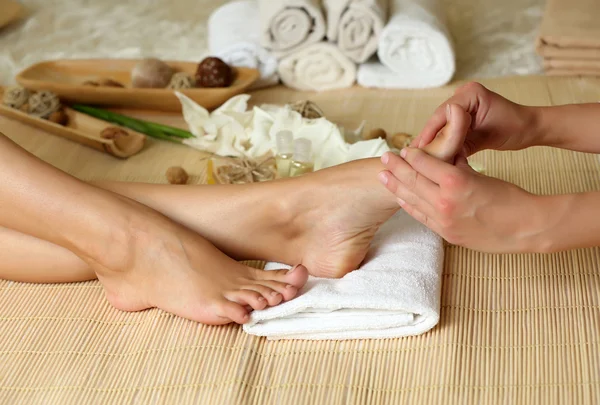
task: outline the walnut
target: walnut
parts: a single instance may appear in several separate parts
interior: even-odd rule
[[[129,136],[129,133],[123,129],[119,127],[113,126],[109,126],[111,127],[107,127],[100,133],[100,137],[104,139],[112,140],[125,136]]]
[[[290,104],[290,107],[292,110],[297,112],[305,118],[310,119],[317,119],[325,116],[324,115],[323,111],[319,108],[317,104],[309,100],[303,100],[305,101],[300,101]]]
[[[379,138],[386,139],[387,136],[386,131],[380,128],[377,128],[372,130],[368,133],[369,134],[363,135],[363,139],[366,140],[370,140]]]
[[[390,146],[391,146],[397,149],[402,149],[410,145],[411,142],[413,138],[414,137],[409,134],[405,133],[395,133],[389,140]]]
[[[191,88],[195,87],[196,83],[195,78],[187,73],[183,72],[178,72],[173,75],[169,84],[167,88],[176,89],[182,89]]]
[[[49,121],[56,123],[60,125],[66,125],[68,121],[68,117],[66,113],[61,109],[60,110],[53,112],[48,118]]]
[[[174,166],[169,168],[166,172],[166,177],[170,184],[174,184],[181,185],[187,183],[189,177],[187,173],[183,168],[178,166]]]
[[[234,77],[233,71],[230,66],[220,59],[215,57],[207,57],[198,66],[196,74],[196,82],[199,87],[227,87],[232,84]]]

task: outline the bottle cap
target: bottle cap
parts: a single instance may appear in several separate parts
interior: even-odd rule
[[[312,145],[311,141],[305,138],[298,138],[294,143],[294,160],[300,162],[304,162],[308,163],[312,161],[311,156],[312,149]]]
[[[280,130],[276,135],[276,145],[278,154],[291,154],[294,152],[293,139],[293,135],[291,131],[287,130]]]

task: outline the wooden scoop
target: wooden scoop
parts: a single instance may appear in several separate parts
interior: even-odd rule
[[[76,142],[107,153],[119,158],[127,158],[136,154],[143,149],[146,139],[145,135],[128,129],[123,130],[128,134],[123,136],[118,136],[113,139],[104,139],[101,135],[102,131],[109,127],[114,127],[115,125],[78,112],[65,106],[63,109],[68,118],[67,124],[63,126],[45,119],[36,117],[16,109],[0,104],[0,114],[9,118],[14,119],[57,136],[69,139]],[[0,100],[5,90],[0,86]]]

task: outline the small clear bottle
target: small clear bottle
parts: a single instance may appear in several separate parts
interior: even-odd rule
[[[292,160],[294,150],[293,139],[293,135],[291,131],[285,130],[281,130],[276,135],[276,141],[277,153],[276,157],[277,177],[280,178],[284,178],[289,177],[290,167]]]
[[[304,138],[300,138],[295,141],[294,148],[294,156],[291,164],[290,171],[290,177],[295,177],[304,174],[309,173],[314,171],[314,165],[311,158],[312,144],[310,140]]]

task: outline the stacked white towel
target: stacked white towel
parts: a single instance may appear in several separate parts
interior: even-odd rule
[[[209,52],[213,55],[219,57],[230,65],[253,68],[260,70],[260,78],[252,87],[259,88],[274,85],[280,82],[277,72],[278,62],[276,56],[264,48],[260,43],[260,28],[258,3],[254,0],[241,0],[228,3],[215,10],[208,20],[208,38]]]
[[[260,32],[262,45],[282,57],[307,45],[321,41],[325,35],[325,22],[321,6],[321,0],[258,0],[260,16]]]
[[[446,26],[444,9],[439,0],[391,0],[390,13],[391,17],[381,35],[377,52],[380,63],[373,61],[361,65],[358,72],[358,84],[367,87],[400,88],[425,88],[442,86],[451,80],[455,72],[455,57],[451,38]]]
[[[421,334],[433,328],[439,322],[441,285],[441,276],[443,264],[443,246],[441,238],[401,210],[380,228],[373,241],[369,252],[362,267],[340,279],[325,279],[311,277],[297,298],[274,307],[252,312],[250,322],[242,326],[247,333],[277,339],[335,340],[373,338],[393,338]],[[269,263],[268,269],[281,268],[281,264]]]
[[[342,52],[356,63],[363,63],[377,51],[378,40],[387,18],[388,0],[323,0],[327,18],[327,37],[329,41],[335,42]]]

